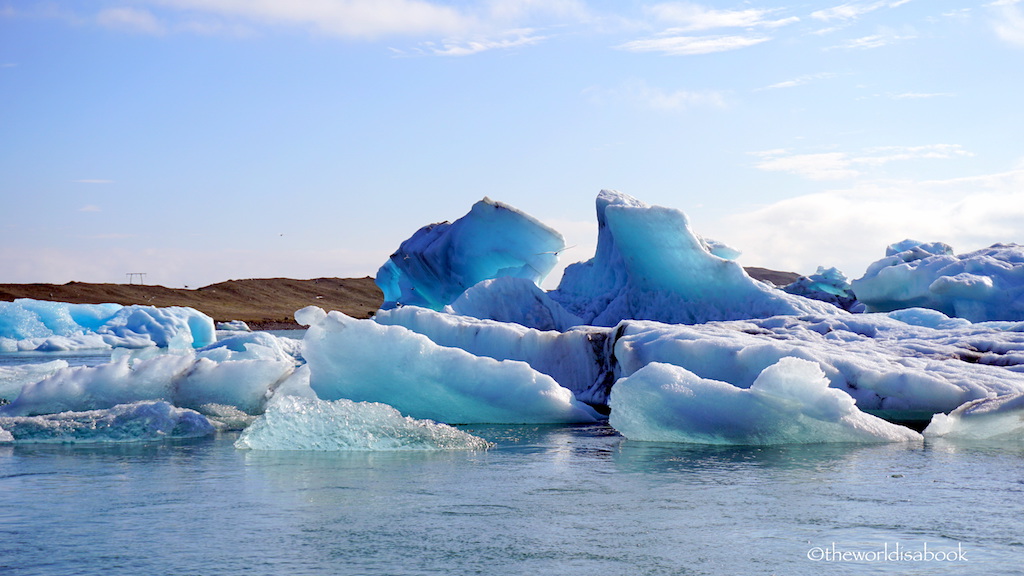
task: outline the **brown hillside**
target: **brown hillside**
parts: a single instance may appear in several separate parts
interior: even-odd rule
[[[20,298],[77,303],[115,303],[124,305],[139,304],[157,306],[187,306],[201,311],[218,321],[243,320],[254,329],[299,328],[292,317],[295,311],[309,305],[315,305],[328,310],[338,310],[357,318],[367,318],[381,306],[383,296],[371,277],[361,278],[325,278],[302,280],[281,278],[232,280],[196,289],[173,289],[157,285],[95,284],[72,282],[63,285],[45,284],[0,284],[0,300],[12,300]]]

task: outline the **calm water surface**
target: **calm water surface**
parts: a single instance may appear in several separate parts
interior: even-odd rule
[[[99,574],[306,575],[584,575],[925,574],[1003,575],[1024,573],[1024,446],[967,446],[940,442],[922,446],[856,445],[767,448],[720,448],[628,442],[603,425],[575,427],[497,426],[465,428],[499,444],[488,452],[311,453],[238,451],[231,445],[237,435],[227,434],[196,441],[121,446],[23,445],[0,447],[0,574],[15,576]],[[923,545],[950,558],[944,561],[884,560],[883,551],[923,552]]]

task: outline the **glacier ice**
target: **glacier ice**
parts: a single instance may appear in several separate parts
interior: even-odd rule
[[[11,302],[0,302],[0,350],[7,351],[31,350],[50,351],[62,351],[93,348],[139,348],[150,346],[177,348],[199,348],[216,341],[214,322],[210,317],[194,309],[183,307],[124,306],[117,304],[75,304],[24,299],[18,299]]]
[[[940,243],[923,244],[908,240],[889,246],[886,257],[871,264],[863,277],[853,281],[852,286],[859,300],[866,305],[869,311],[885,312],[903,308],[922,307],[938,310],[949,316],[963,318],[974,322],[995,321],[1024,321],[1024,246],[1016,244],[997,244],[987,248],[955,256],[950,246]]]
[[[947,415],[940,413],[935,415],[923,433],[928,438],[939,437],[958,440],[1024,440],[1024,393],[1019,393],[976,400],[966,403]]]
[[[22,443],[34,442],[80,443],[149,441],[170,438],[191,438],[209,435],[215,431],[214,426],[202,415],[195,411],[176,407],[164,401],[144,401],[117,405],[104,410],[72,411],[33,416],[0,416],[0,442],[5,436],[2,431],[6,431],[10,441]]]
[[[534,330],[518,325],[445,314],[411,306],[376,314],[376,323],[404,326],[442,346],[461,348],[477,356],[524,361],[572,391],[577,398],[593,405],[604,405],[615,381],[655,362],[678,365],[704,378],[728,382],[739,387],[749,387],[761,371],[788,355],[814,361],[821,366],[833,386],[855,397],[859,408],[914,419],[929,419],[933,413],[950,411],[969,400],[1024,391],[1024,323],[975,324],[926,309],[902,310],[887,314],[803,315],[685,325],[674,325],[648,321],[623,321],[613,328],[579,326],[563,333]]]
[[[468,288],[484,280],[505,276],[520,278],[539,284],[557,263],[558,253],[565,248],[564,238],[559,233],[532,217],[510,206],[485,198],[472,206],[470,212],[452,223],[445,222],[425,226],[404,242],[377,273],[376,282],[384,294],[384,308],[400,305],[416,305],[438,310],[451,303]]]
[[[38,381],[50,375],[58,370],[69,366],[68,361],[62,359],[30,364],[25,364],[6,366],[0,366],[0,405],[17,397],[23,387],[27,384]]]
[[[644,319],[672,323],[696,324],[710,321],[768,317],[782,314],[839,313],[836,308],[817,301],[787,294],[749,277],[738,263],[714,255],[706,242],[693,232],[685,214],[679,210],[648,205],[625,194],[604,189],[597,198],[598,242],[595,256],[590,260],[567,267],[558,288],[549,295],[589,325],[613,326],[623,319]]]
[[[308,307],[296,312],[296,321],[309,326],[303,341],[303,355],[309,367],[310,386],[322,400],[342,399],[387,403],[410,417],[449,423],[562,423],[595,421],[597,416],[590,407],[576,400],[568,389],[558,385],[552,378],[533,370],[526,362],[502,361],[471,354],[461,349],[441,346],[403,326],[388,326],[369,320],[356,320],[336,311],[327,313],[317,307]]]
[[[819,266],[816,272],[809,276],[803,276],[782,288],[787,293],[827,302],[845,310],[855,313],[862,313],[866,311],[866,307],[856,299],[851,286],[844,274],[836,268],[826,268]]]
[[[145,349],[133,352],[121,351],[115,354],[111,362],[95,366],[62,367],[41,380],[24,385],[16,399],[6,406],[0,406],[0,414],[24,416],[111,408],[116,405],[147,400],[166,400],[177,406],[199,409],[205,405],[229,405],[251,414],[259,412],[276,386],[289,376],[297,362],[280,343],[284,340],[262,332],[238,334],[196,351],[188,350]]]
[[[531,281],[521,278],[503,277],[483,281],[466,290],[450,305],[443,310],[447,313],[484,319],[516,323],[541,330],[555,330],[562,331],[584,323],[581,319],[568,312]]]
[[[853,399],[842,391],[829,387],[829,381],[815,363],[796,358],[787,357],[764,369],[748,389],[739,388],[729,383],[702,378],[683,368],[666,364],[652,363],[615,384],[610,399],[610,424],[630,440],[716,444],[757,445],[834,442],[882,442],[919,440],[921,436],[910,429],[887,422],[858,410]]]
[[[241,449],[270,450],[314,450],[327,451],[350,450],[483,450],[491,446],[487,441],[447,425],[427,420],[418,420],[402,415],[395,408],[381,403],[359,402],[343,399],[332,401],[288,395],[277,395],[268,405],[266,411],[244,430],[234,445]]]

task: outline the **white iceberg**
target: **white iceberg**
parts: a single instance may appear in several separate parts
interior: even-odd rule
[[[203,415],[191,410],[175,407],[165,401],[148,401],[117,405],[104,410],[75,411],[33,416],[0,416],[0,443],[6,437],[11,441],[20,443],[37,442],[66,443],[125,442],[149,441],[170,438],[190,438],[206,436],[214,432],[215,428]]]
[[[52,374],[58,370],[70,366],[66,360],[59,359],[44,362],[4,366],[0,366],[0,404],[10,401],[17,397],[23,387],[27,384],[36,382]]]
[[[276,386],[294,370],[296,361],[280,344],[281,340],[264,332],[238,334],[197,351],[146,349],[130,353],[126,351],[117,352],[108,364],[61,368],[39,381],[26,384],[12,403],[0,407],[0,415],[25,416],[111,408],[116,405],[141,401],[164,400],[179,406],[198,409],[211,403],[232,406],[251,414],[259,413]]]
[[[532,217],[510,206],[485,198],[473,206],[468,214],[452,223],[445,222],[425,226],[404,242],[377,273],[376,282],[383,292],[385,308],[401,305],[416,305],[438,310],[451,303],[468,288],[484,280],[501,277],[522,278],[539,285],[557,263],[558,253],[565,248],[564,238],[559,233]]]
[[[18,299],[12,302],[0,302],[0,351],[61,351],[96,348],[143,348],[149,346],[169,348],[199,348],[216,341],[214,322],[210,317],[194,309],[183,307],[124,306],[117,304],[75,304],[24,299]]]
[[[923,244],[908,240],[889,247],[886,257],[870,265],[863,277],[851,283],[857,298],[873,312],[886,312],[903,308],[922,307],[938,310],[949,316],[963,318],[973,322],[996,321],[1024,321],[1024,246],[1016,244],[997,244],[987,248],[955,256],[950,246],[940,243]]]
[[[370,320],[356,320],[336,311],[327,313],[317,307],[308,307],[296,313],[297,322],[309,326],[303,341],[303,355],[309,367],[310,386],[321,399],[383,402],[411,417],[449,423],[561,423],[594,421],[598,416],[587,405],[577,401],[569,390],[559,385],[550,377],[534,370],[525,362],[503,361],[473,355],[461,349],[439,346],[426,337],[401,326],[385,326]]]
[[[715,444],[756,445],[837,442],[893,442],[919,440],[921,436],[914,431],[859,411],[850,395],[830,387],[824,374],[815,363],[795,358],[784,358],[763,371],[749,388],[743,389],[724,382],[702,378],[680,367],[657,363],[653,363],[614,384],[610,400],[611,413],[609,423],[629,440]]]
[[[352,450],[483,450],[491,447],[487,441],[447,425],[427,420],[417,420],[400,414],[395,408],[381,403],[359,402],[343,399],[331,401],[280,394],[267,406],[267,410],[242,432],[235,444],[238,449],[269,450],[310,450],[329,451]]]
[[[964,404],[947,415],[941,413],[934,415],[930,423],[923,433],[925,437],[932,438],[940,437],[959,440],[1024,440],[1024,393],[975,400]]]
[[[738,263],[715,255],[711,246],[691,230],[687,216],[679,210],[647,205],[625,194],[604,189],[597,198],[598,242],[594,259],[567,267],[557,290],[550,293],[551,298],[590,325],[613,326],[623,319],[644,319],[670,323],[696,324],[710,321],[769,317],[784,314],[838,314],[839,310],[824,303],[788,294],[751,278]]]
[[[822,367],[832,386],[853,396],[861,410],[872,410],[896,419],[927,419],[937,412],[948,412],[970,400],[1024,391],[1024,323],[975,324],[926,309],[903,310],[887,314],[855,314],[788,316],[690,325],[675,325],[644,321],[624,321],[613,328],[579,326],[563,333],[530,329],[520,325],[475,319],[411,307],[379,312],[374,318],[377,323],[405,326],[442,346],[461,348],[475,355],[524,361],[570,390],[579,399],[598,406],[606,403],[608,393],[617,379],[629,376],[653,361],[680,366],[706,379],[721,380],[746,389],[764,369],[788,355],[814,361]]]

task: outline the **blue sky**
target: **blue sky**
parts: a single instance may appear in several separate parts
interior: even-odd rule
[[[570,0],[421,1],[417,0],[137,0],[0,1],[0,282],[125,282],[127,272],[146,272],[148,283],[195,287],[232,278],[372,275],[402,240],[426,223],[459,218],[483,195],[506,202],[552,225],[567,237],[565,264],[591,256],[596,236],[592,206],[599,189],[609,188],[688,213],[694,230],[742,250],[741,264],[812,273],[818,265],[836,266],[854,279],[892,243],[907,238],[950,243],[959,253],[999,242],[1024,242],[1024,0],[878,0],[806,2],[625,2]]]

